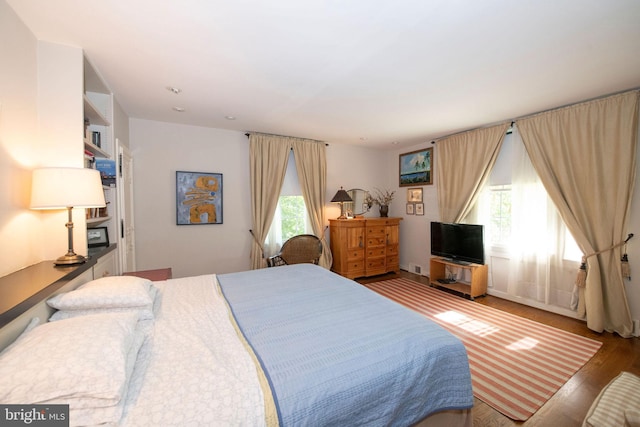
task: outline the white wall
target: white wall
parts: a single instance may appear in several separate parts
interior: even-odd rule
[[[138,270],[166,267],[172,267],[174,277],[245,270],[249,268],[250,219],[251,215],[249,205],[248,144],[243,133],[200,127],[179,125],[160,122],[132,119],[130,123],[130,147],[134,161],[134,181],[136,256]],[[223,224],[205,225],[176,225],[176,171],[210,172],[223,174]]]
[[[250,268],[249,252],[252,236],[248,233],[251,227],[248,138],[241,132],[132,119],[130,123],[130,146],[134,159],[136,250],[138,270],[171,267],[175,277],[203,274],[242,271]],[[373,186],[384,187],[385,177],[378,172],[385,169],[385,152],[360,147],[332,144],[327,147],[327,176],[326,213],[327,219],[339,217],[339,206],[329,201],[340,187],[369,189]],[[175,174],[177,170],[223,173],[223,225],[176,225]]]
[[[43,260],[55,258],[67,252],[66,211],[29,211],[31,176],[31,169],[41,166],[82,166],[82,49],[37,40],[4,0],[0,0],[0,39],[12,42],[0,43],[0,55],[2,62],[0,69],[0,195],[0,275],[5,275]],[[86,247],[86,234],[74,233],[76,248]],[[84,224],[84,210],[73,215],[81,230]]]
[[[387,152],[361,146],[337,144],[329,144],[326,150],[327,156],[327,195],[326,216],[327,220],[337,218],[340,214],[339,204],[329,203],[341,186],[346,190],[357,188],[372,191],[376,188],[383,190],[388,188],[393,190],[389,184],[387,165]],[[380,215],[374,206],[371,211],[363,215],[369,217],[376,217]]]
[[[7,42],[0,43],[0,57],[2,61],[0,68],[0,234],[0,277],[40,261],[38,241],[40,226],[36,213],[28,210],[30,193],[31,171],[34,165],[33,153],[34,149],[33,145],[37,139],[37,42],[34,36],[18,18],[5,1],[0,0],[0,39]]]

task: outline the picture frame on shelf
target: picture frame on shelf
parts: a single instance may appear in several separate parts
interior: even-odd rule
[[[87,228],[87,242],[89,248],[101,247],[105,247],[109,246],[109,242],[108,231],[107,227],[97,227],[93,228]]]
[[[176,207],[177,225],[223,224],[223,175],[219,173],[198,172],[176,171]]]
[[[433,184],[433,148],[432,147],[401,154],[399,156],[399,186],[402,187],[406,186],[427,185]]]
[[[424,215],[424,203],[416,203],[415,206],[415,214],[418,215]]]
[[[92,131],[92,144],[99,148],[102,148],[101,139],[101,133],[98,131]]]

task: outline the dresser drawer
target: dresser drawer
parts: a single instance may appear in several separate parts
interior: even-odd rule
[[[377,258],[373,259],[368,259],[367,262],[367,270],[377,270],[379,269],[384,270],[385,266],[386,260],[385,258]]]
[[[384,237],[385,236],[378,238],[374,237],[374,238],[369,237],[367,240],[367,248],[374,247],[384,246],[386,245],[386,241]]]
[[[364,271],[364,260],[359,260],[355,261],[351,261],[347,262],[347,272],[352,273],[350,272]]]
[[[386,254],[385,248],[383,245],[382,247],[378,247],[370,249],[367,250],[367,258],[371,258],[384,257]]]
[[[366,234],[367,238],[375,237],[379,238],[383,238],[386,234],[386,227],[384,226],[377,226],[369,227],[369,225],[366,229]]]
[[[396,255],[392,255],[394,256],[389,256],[386,258],[387,262],[387,266],[388,270],[394,269],[395,270],[399,269],[399,257]]]
[[[391,255],[398,255],[398,245],[387,245],[386,249],[386,253],[388,256]]]
[[[364,258],[364,251],[365,250],[362,249],[358,250],[349,250],[347,253],[347,261],[349,261],[360,260]]]

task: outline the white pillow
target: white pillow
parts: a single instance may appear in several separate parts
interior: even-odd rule
[[[88,282],[76,290],[56,295],[47,301],[50,306],[59,310],[82,310],[136,307],[152,308],[153,298],[151,293],[154,288],[150,280],[133,276],[109,276]]]
[[[640,411],[640,396],[637,392],[640,388],[640,376],[627,372],[621,372],[618,376],[611,381],[604,387],[594,401],[585,418],[583,426],[614,427],[624,426],[625,422],[631,426],[634,422],[634,415],[633,411]]]
[[[0,401],[4,404],[73,403],[74,399],[88,407],[105,407],[115,405],[124,397],[130,374],[142,341],[137,333],[138,317],[134,312],[122,313],[101,313],[44,324],[35,328],[0,355]]]

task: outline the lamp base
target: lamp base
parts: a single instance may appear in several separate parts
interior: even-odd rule
[[[80,264],[87,262],[87,258],[81,255],[78,255],[74,253],[69,253],[65,255],[60,257],[54,261],[54,265],[58,266],[62,266]]]

